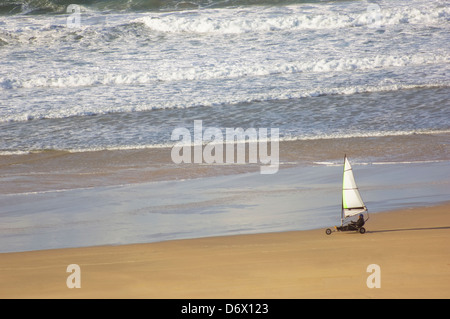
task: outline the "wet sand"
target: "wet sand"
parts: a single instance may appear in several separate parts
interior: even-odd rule
[[[171,148],[147,148],[145,149],[113,150],[78,152],[55,151],[51,150],[20,155],[0,156],[0,194],[43,191],[149,182],[227,175],[259,171],[261,164],[243,164],[236,165],[218,164],[174,164],[171,158]],[[341,163],[345,152],[350,158],[370,162],[395,162],[446,161],[450,160],[450,132],[440,134],[420,134],[392,136],[343,138],[289,141],[280,142],[279,149],[280,169],[298,166],[307,166],[322,162]]]
[[[0,187],[3,251],[14,251],[0,254],[0,298],[450,298],[450,203],[434,205],[447,199],[449,147],[448,134],[436,135],[421,135],[298,141],[280,143],[280,172],[272,176],[258,174],[259,165],[216,165],[174,164],[170,158],[170,149],[117,150],[76,153],[57,151],[47,151],[23,155],[0,156]],[[375,209],[367,225],[368,232],[364,235],[353,233],[337,233],[327,236],[323,229],[290,232],[285,229],[299,229],[292,221],[303,223],[313,207],[318,208],[326,222],[333,220],[335,203],[339,203],[340,169],[343,148],[351,158],[366,162],[393,165],[355,165],[358,185],[363,188],[363,195]],[[156,221],[156,236],[165,222],[172,227],[173,223],[197,223],[197,219],[207,222],[197,238],[152,242],[144,239],[149,235],[149,226]],[[249,222],[257,234],[225,236],[208,235],[207,231],[216,227],[216,221],[234,223],[224,225],[237,232]],[[69,289],[66,285],[68,264],[78,264],[81,268],[81,289]],[[381,288],[367,288],[366,281],[368,276],[367,267],[375,263],[381,267]],[[143,244],[121,244],[122,240],[131,242],[138,225]],[[79,247],[43,250],[48,248],[27,249],[30,239],[40,247]],[[106,238],[106,242],[118,245],[105,245],[96,243],[111,234],[122,235],[124,239]],[[412,207],[419,207],[380,214],[387,207]],[[9,249],[9,240],[25,251]],[[102,213],[115,218],[106,225]],[[52,245],[45,246],[45,240],[53,240]],[[190,196],[178,199],[180,193]],[[179,192],[170,195],[176,186]],[[69,245],[80,238],[85,240]]]
[[[407,209],[392,212],[372,214],[366,225],[367,233],[363,235],[351,232],[326,235],[324,229],[316,230],[230,236],[168,241],[159,243],[62,249],[0,254],[0,297],[5,298],[450,298],[450,203],[438,206]],[[79,264],[81,288],[67,288],[66,281],[69,275],[66,271],[69,264]],[[372,264],[380,265],[380,288],[368,288],[367,279],[372,273],[367,272],[367,267]]]

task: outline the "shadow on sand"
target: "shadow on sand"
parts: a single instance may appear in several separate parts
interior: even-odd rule
[[[367,233],[380,233],[389,232],[408,231],[412,231],[431,230],[435,230],[450,229],[450,226],[443,226],[439,227],[429,227],[413,228],[395,229],[377,230],[369,231],[368,229]]]

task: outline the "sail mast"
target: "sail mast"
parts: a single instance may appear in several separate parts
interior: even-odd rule
[[[343,226],[344,216],[344,198],[343,194],[345,193],[342,193],[341,204],[341,226]],[[343,164],[344,168],[343,169],[344,171],[343,176],[345,173],[345,167],[346,157],[346,153],[344,156],[344,166]],[[343,188],[344,190],[344,186],[343,184]],[[344,176],[343,179],[344,181]]]

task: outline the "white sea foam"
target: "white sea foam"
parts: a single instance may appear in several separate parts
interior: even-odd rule
[[[149,84],[160,81],[169,82],[169,81],[227,79],[297,73],[304,72],[312,72],[316,73],[327,72],[338,72],[392,68],[399,67],[450,63],[450,55],[435,53],[419,53],[408,55],[397,56],[383,55],[379,54],[372,57],[343,57],[338,59],[332,58],[325,58],[308,61],[283,62],[271,64],[265,63],[221,64],[202,66],[194,66],[186,68],[179,68],[169,65],[163,65],[159,68],[151,70],[118,74],[114,72],[106,73],[102,70],[98,73],[83,73],[61,70],[57,74],[34,75],[28,78],[15,78],[8,75],[0,77],[0,88],[6,90],[10,89],[47,87],[66,88],[92,86],[108,86]]]
[[[419,135],[450,134],[450,130],[410,130],[406,131],[382,131],[369,133],[367,132],[339,133],[311,135],[307,134],[295,136],[282,136],[273,141],[283,142],[302,141],[343,139],[377,137],[387,137]],[[60,148],[56,150],[72,153],[97,152],[102,151],[118,151],[137,150],[154,149],[171,148],[176,145],[177,141],[162,143],[156,143],[140,145],[109,145],[78,148]],[[50,150],[46,149],[41,151],[37,150],[29,151],[0,151],[0,156],[19,155],[24,155],[32,153],[46,152]],[[334,165],[337,163],[329,162],[314,162],[315,164],[322,165]],[[419,163],[419,161],[403,161],[400,163]],[[370,163],[373,164],[387,164],[390,162],[382,162],[380,163]],[[187,145],[195,146],[195,143],[191,143]],[[434,160],[430,162],[440,162],[435,160]],[[251,142],[247,140],[246,143]],[[206,145],[208,141],[203,144]],[[265,140],[260,140],[264,142]],[[269,142],[272,140],[267,140]]]
[[[8,156],[17,155],[26,155],[32,153],[28,151],[22,151],[18,150],[12,151],[1,151],[0,149],[0,155]]]
[[[310,135],[290,137],[285,137],[279,140],[284,141],[291,141],[308,140],[331,139],[363,138],[372,137],[402,136],[419,135],[445,134],[449,134],[450,130],[417,130],[395,131],[390,131],[364,132],[342,133],[322,134],[314,135]]]
[[[245,10],[225,9],[203,11],[201,15],[197,12],[184,12],[180,14],[153,14],[135,20],[144,23],[149,28],[157,32],[178,33],[182,32],[193,33],[211,33],[234,34],[252,32],[285,31],[331,29],[365,26],[373,24],[373,12],[366,9],[362,11],[360,7],[347,11],[337,11],[334,6],[324,5],[296,5],[281,8],[277,7],[262,8],[254,11],[250,14]],[[430,25],[439,24],[447,21],[450,15],[450,8],[446,6],[439,7],[433,6],[428,8],[402,7],[379,7],[377,24],[385,26],[400,24],[425,24]]]
[[[416,161],[401,161],[391,162],[393,161],[379,162],[368,163],[366,164],[379,165],[388,165],[407,164],[421,164],[434,163],[438,163],[449,162],[446,160],[418,160]]]
[[[273,122],[286,132],[285,137],[304,138],[342,136],[348,127],[347,134],[380,134],[421,130],[448,130],[448,99],[450,55],[449,45],[449,8],[445,1],[401,0],[395,2],[379,0],[376,15],[368,9],[372,2],[344,1],[290,5],[256,6],[169,12],[128,12],[120,13],[82,12],[80,28],[68,28],[66,24],[67,15],[34,15],[0,16],[0,149],[9,152],[48,149],[74,150],[143,147],[166,144],[168,138],[162,132],[170,131],[187,117],[191,120],[212,118],[216,127],[250,127],[255,123],[264,122],[257,127],[269,127]],[[371,97],[378,99],[380,95],[388,100],[374,103]],[[370,110],[366,109],[366,103],[372,104]]]
[[[412,164],[425,164],[442,163],[449,162],[446,160],[426,160],[408,161],[404,161],[400,160],[398,161],[374,162],[370,162],[356,161],[352,162],[352,165],[357,166],[378,165],[393,165]],[[330,167],[339,166],[343,166],[342,160],[341,162],[314,162],[315,165],[326,166]]]
[[[182,109],[196,107],[200,106],[207,107],[218,105],[234,105],[242,103],[250,103],[256,101],[271,101],[297,99],[330,95],[351,95],[359,93],[369,93],[401,90],[419,88],[436,88],[449,87],[444,83],[437,83],[435,84],[403,84],[381,85],[362,85],[343,87],[322,88],[292,91],[278,91],[272,92],[248,93],[241,95],[233,95],[210,97],[212,96],[199,96],[181,101],[177,99],[167,100],[159,100],[157,104],[131,104],[109,107],[105,104],[95,105],[85,105],[77,104],[70,108],[36,109],[32,109],[26,112],[7,112],[0,110],[0,123],[11,122],[18,122],[42,119],[55,119],[72,117],[77,116],[89,116],[116,113],[125,113],[167,109]]]
[[[374,14],[369,9],[369,5],[357,3],[340,4],[339,10],[334,4],[304,4],[284,6],[220,9],[208,9],[167,13],[130,13],[125,21],[121,15],[110,14],[106,16],[101,16],[97,13],[84,10],[81,17],[81,25],[75,29],[67,27],[67,16],[54,16],[43,18],[35,18],[31,16],[9,17],[0,17],[0,24],[2,28],[0,32],[0,45],[5,44],[15,45],[19,44],[62,45],[74,40],[90,45],[95,43],[109,41],[118,37],[122,41],[126,41],[127,36],[149,37],[149,34],[135,24],[142,24],[149,30],[162,33],[227,34],[293,32],[361,27],[365,28],[374,26]],[[376,17],[376,27],[388,28],[397,25],[441,26],[450,20],[450,7],[443,1],[436,1],[430,6],[427,1],[417,0],[413,3],[401,1],[397,3],[381,2]]]

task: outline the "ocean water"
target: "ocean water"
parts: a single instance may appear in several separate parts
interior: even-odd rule
[[[450,130],[450,4],[446,0],[350,1],[284,1],[238,0],[171,1],[146,0],[114,1],[0,0],[0,155],[17,154],[47,150],[89,151],[93,150],[147,148],[172,145],[171,133],[177,126],[192,129],[194,120],[203,120],[203,127],[280,128],[280,140],[317,139],[335,137],[374,136],[446,133]]]
[[[157,242],[169,240],[218,236],[327,228],[340,224],[342,175],[342,165],[328,165],[287,168],[273,175],[264,175],[257,173],[238,174],[177,181],[166,181],[121,185],[11,194],[0,194],[0,253],[7,252],[90,246]],[[361,195],[371,214],[389,210],[434,204],[449,200],[450,175],[449,162],[443,162],[398,164],[390,163],[367,165],[355,164],[353,168]],[[369,220],[366,227],[369,232],[372,228]]]
[[[0,0],[0,156],[3,161],[0,167],[0,221],[0,252],[156,241],[184,238],[329,227],[339,222],[341,200],[342,156],[346,150],[358,156],[352,163],[361,193],[371,212],[439,203],[448,200],[450,141],[450,8],[448,0],[313,1],[276,0],[127,0]],[[140,161],[150,149],[174,145],[170,135],[175,128],[184,127],[193,130],[195,120],[202,120],[203,128],[278,128],[281,141],[301,141],[282,145],[281,160],[298,164],[269,176],[251,173],[207,177],[190,174],[205,167],[200,165],[174,171],[178,180],[166,178],[173,163],[164,163],[166,152],[155,151],[160,161],[149,167],[119,159],[125,152],[89,152],[96,150],[145,149],[126,155]],[[159,169],[164,178],[155,180],[147,176]],[[74,152],[66,162],[57,156],[68,153],[48,150]],[[136,182],[120,178],[128,174],[134,175]]]

